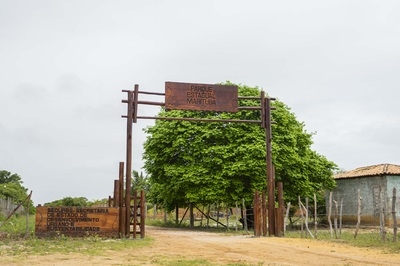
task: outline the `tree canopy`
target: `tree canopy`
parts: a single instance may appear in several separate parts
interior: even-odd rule
[[[22,184],[22,182],[21,177],[17,174],[13,174],[5,170],[0,170],[0,184],[11,183],[18,183]]]
[[[250,203],[255,190],[262,190],[266,188],[266,164],[265,131],[257,124],[221,122],[212,122],[208,123],[200,122],[156,120],[155,125],[144,129],[148,135],[144,145],[144,167],[148,175],[150,190],[148,198],[155,203],[161,204],[168,209],[173,209],[176,205],[185,206],[190,202],[203,204],[212,203],[223,203],[231,204],[243,198]],[[272,103],[277,108],[272,113],[272,120],[276,121],[272,128],[273,144],[273,162],[275,166],[276,179],[284,183],[285,199],[291,201],[296,199],[298,195],[307,196],[325,189],[332,188],[335,184],[332,178],[332,171],[336,168],[335,164],[311,149],[312,141],[312,134],[306,132],[303,123],[297,121],[296,117],[285,104],[277,100]],[[259,120],[261,115],[259,111],[244,110],[234,113],[193,111],[184,111],[180,110],[166,111],[162,109],[158,116]],[[239,85],[239,96],[259,96],[261,91],[257,88]],[[239,100],[239,106],[260,106],[259,100]]]

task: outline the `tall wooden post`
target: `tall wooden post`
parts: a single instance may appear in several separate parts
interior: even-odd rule
[[[127,119],[127,125],[126,148],[126,170],[125,174],[126,174],[125,208],[126,208],[125,212],[125,233],[127,237],[129,237],[130,229],[131,210],[130,206],[131,198],[131,188],[132,168],[131,170],[132,162],[132,140],[133,106],[133,91],[128,91],[128,96]]]
[[[268,223],[269,235],[273,237],[276,233],[275,218],[276,217],[275,212],[275,183],[273,171],[272,160],[272,145],[271,122],[271,107],[270,98],[266,97],[265,99],[264,97],[265,121],[266,149],[266,156],[267,178],[268,204]]]

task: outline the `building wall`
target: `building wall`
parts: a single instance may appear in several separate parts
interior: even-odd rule
[[[357,200],[358,188],[360,191],[360,195],[362,199],[361,206],[361,223],[365,225],[379,225],[379,206],[378,202],[380,185],[384,193],[383,192],[383,197],[387,199],[387,181],[386,176],[373,176],[369,177],[365,177],[346,179],[340,179],[336,180],[338,186],[333,191],[333,199],[339,202],[343,199],[342,220],[343,224],[355,225],[357,221],[358,199]],[[329,195],[329,191],[326,197],[328,207]],[[387,200],[385,202],[387,206],[388,204]]]
[[[395,203],[396,205],[395,209],[396,213],[396,217],[400,217],[400,190],[400,176],[387,176],[387,200],[388,204],[387,209],[387,214],[391,221],[392,219],[392,214],[391,216],[392,210],[393,188],[396,188],[396,199]]]

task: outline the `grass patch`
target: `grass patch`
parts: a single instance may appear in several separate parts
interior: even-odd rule
[[[24,215],[17,215],[19,214],[12,216],[9,220],[5,221],[5,217],[1,217],[0,222],[0,239],[7,238],[13,238],[13,239],[17,238],[33,236],[34,235],[35,223],[35,217],[34,215],[30,215],[27,220],[26,216]]]
[[[43,255],[59,253],[60,254],[65,254],[78,253],[84,255],[93,255],[100,256],[105,254],[109,251],[116,251],[128,249],[133,249],[148,246],[154,241],[150,238],[138,239],[101,239],[96,237],[78,238],[66,238],[62,236],[56,239],[42,239],[32,238],[25,240],[14,240],[0,241],[0,256],[5,255]]]

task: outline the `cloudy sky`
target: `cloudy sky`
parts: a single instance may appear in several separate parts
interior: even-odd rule
[[[141,90],[163,92],[165,81],[212,83],[230,81],[263,88],[268,94],[285,102],[306,126],[307,131],[316,132],[313,148],[346,171],[363,166],[384,163],[400,164],[400,120],[398,106],[400,95],[400,2],[396,0],[321,1],[317,0],[259,1],[208,0],[202,1],[106,1],[94,0],[44,1],[0,0],[0,168],[21,175],[25,186],[33,192],[34,204],[41,204],[68,196],[84,196],[90,200],[105,198],[113,193],[113,180],[118,178],[118,163],[125,160],[126,120],[120,117],[126,113],[126,104],[120,103],[127,95],[120,91],[132,89],[136,82]],[[141,170],[142,141],[146,138],[141,128],[151,125],[154,121],[140,120],[134,126],[133,169]],[[139,115],[156,115],[158,107],[139,106]]]

